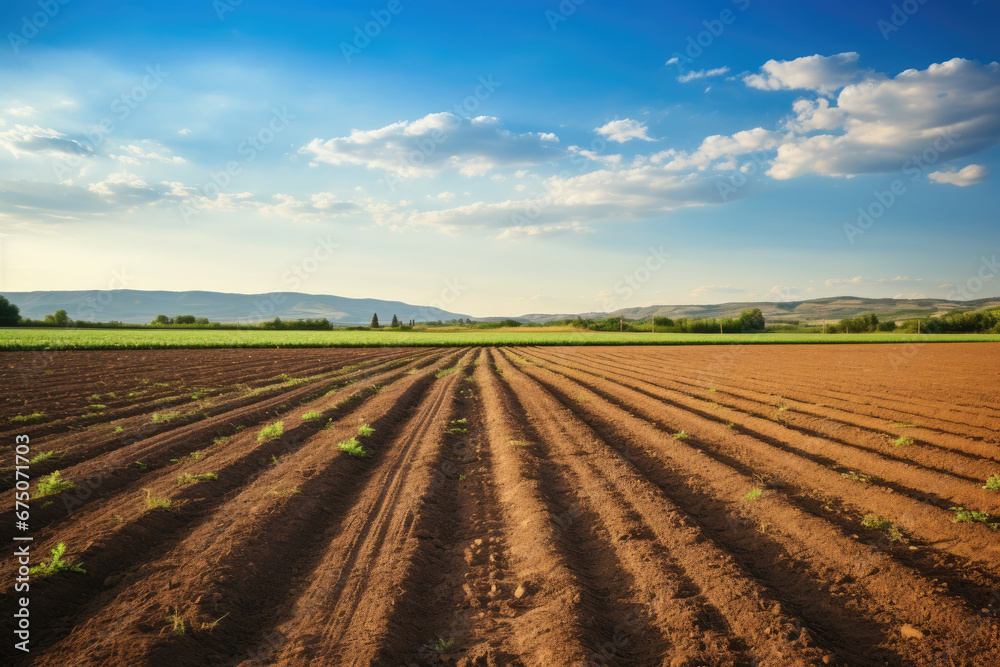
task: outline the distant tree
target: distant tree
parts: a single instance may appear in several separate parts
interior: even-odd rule
[[[63,327],[71,325],[71,321],[66,310],[61,309],[52,314],[45,316],[45,323],[51,325]]]
[[[173,322],[165,315],[161,314],[156,316],[152,322],[152,324],[163,325],[167,325]]]
[[[15,326],[19,323],[20,317],[19,307],[11,303],[4,297],[0,295],[0,326]]]
[[[396,327],[400,326],[399,320],[398,319],[396,315],[394,314],[391,321],[391,325],[392,327]]]
[[[765,319],[759,307],[742,311],[739,318],[740,328],[742,332],[760,331],[764,331],[766,327]]]
[[[377,313],[376,312],[373,316],[370,326],[370,328],[379,328],[379,322]]]
[[[196,318],[192,315],[181,315],[174,318],[174,324],[196,324]]]
[[[195,324],[202,325],[206,325],[210,324],[210,322],[208,318],[198,318],[195,323]]]

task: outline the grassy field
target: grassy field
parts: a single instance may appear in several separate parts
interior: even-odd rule
[[[357,347],[382,346],[545,345],[640,345],[856,343],[955,342],[1000,342],[1000,335],[958,334],[913,335],[885,333],[865,334],[707,334],[619,333],[580,331],[548,331],[544,329],[459,331],[453,332],[331,331],[201,330],[83,329],[40,329],[0,328],[0,350],[201,348],[222,347]]]

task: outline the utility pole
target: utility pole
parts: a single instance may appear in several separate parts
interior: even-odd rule
[[[655,334],[655,316],[651,316],[651,332]]]
[[[623,316],[620,316],[620,332],[623,332]]]

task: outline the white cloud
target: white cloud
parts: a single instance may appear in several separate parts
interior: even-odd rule
[[[627,118],[624,119],[611,121],[601,127],[595,128],[595,132],[607,138],[612,141],[623,143],[633,139],[638,139],[648,141],[654,141],[647,134],[648,128],[643,122]]]
[[[496,240],[514,240],[524,238],[537,238],[555,236],[570,233],[593,233],[595,229],[582,225],[577,222],[563,222],[544,225],[529,225],[506,227],[501,233],[496,236]]]
[[[777,179],[787,179],[809,174],[848,176],[866,173],[888,173],[902,171],[907,175],[920,175],[922,169],[936,160],[960,158],[995,144],[1000,138],[1000,64],[995,62],[985,66],[975,61],[955,59],[941,64],[933,64],[925,70],[907,70],[892,79],[870,80],[846,87],[838,96],[836,109],[843,115],[844,133],[794,137],[780,146],[768,174]],[[800,111],[806,112],[803,123],[821,112],[826,116],[818,125],[830,125],[836,122],[833,108],[816,106],[811,111],[800,105]],[[912,156],[925,156],[922,161],[917,164]]]
[[[482,175],[497,167],[539,164],[557,159],[562,153],[547,144],[558,141],[558,137],[550,133],[532,133],[516,134],[502,128],[499,119],[492,117],[461,118],[449,112],[428,115],[415,121],[402,121],[374,130],[352,130],[348,136],[325,140],[316,138],[301,148],[298,152],[313,155],[312,164],[357,165],[385,170],[399,177],[409,177],[435,174],[455,168],[465,175]]]
[[[361,207],[357,202],[341,200],[330,192],[311,194],[308,201],[297,200],[294,196],[280,193],[273,195],[272,200],[277,203],[269,204],[258,204],[261,215],[268,216],[276,216],[298,221],[307,221],[339,216],[359,211]]]
[[[786,128],[799,134],[803,134],[819,130],[832,130],[842,127],[847,117],[846,111],[838,107],[830,107],[830,100],[823,98],[815,100],[800,99],[793,102],[793,110],[796,115],[795,120],[788,120],[785,124]]]
[[[724,75],[730,71],[729,67],[723,67],[712,69],[693,70],[677,77],[677,81],[684,83],[700,79]]]
[[[142,161],[151,161],[178,164],[184,164],[186,161],[181,156],[163,155],[152,150],[147,150],[134,144],[124,145],[118,147],[126,153],[118,155],[109,154],[109,157],[128,164],[138,164]],[[161,146],[155,145],[153,149],[166,153],[170,152]],[[147,142],[146,143],[152,144],[155,142]]]
[[[869,279],[859,275],[849,279],[829,279],[825,281],[825,286],[829,287],[846,284],[862,284],[867,283]]]
[[[697,287],[688,294],[689,298],[698,298],[707,293],[734,294],[740,294],[744,292],[742,289],[736,288],[729,284],[723,285],[713,285],[705,285]]]
[[[30,106],[23,106],[19,107],[15,107],[9,108],[5,111],[8,115],[20,118],[26,118],[37,114],[37,110]]]
[[[0,133],[0,145],[18,158],[23,154],[36,154],[53,156],[70,155],[87,155],[91,152],[77,141],[65,138],[66,135],[50,128],[43,128],[37,125],[28,126],[18,124],[11,129]]]
[[[928,298],[925,294],[921,293],[910,292],[908,293],[902,293],[894,295],[893,299],[902,299],[906,300],[915,299],[923,299]]]
[[[178,129],[177,133],[184,136],[189,135],[193,132],[188,128],[184,128],[179,130]]]
[[[858,66],[858,54],[852,51],[830,56],[815,55],[788,61],[769,60],[761,68],[761,74],[746,75],[743,80],[750,87],[766,90],[795,89],[806,89],[828,94],[855,82],[871,73],[860,70]]]
[[[965,187],[979,183],[986,179],[989,172],[985,166],[977,164],[970,164],[960,170],[944,170],[932,172],[928,174],[928,178],[933,182],[943,184],[949,184],[961,187]]]

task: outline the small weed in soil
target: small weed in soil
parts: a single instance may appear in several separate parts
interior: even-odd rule
[[[176,483],[179,485],[190,484],[195,484],[206,481],[214,481],[218,479],[218,475],[214,473],[207,473],[195,474],[183,473],[177,477]]]
[[[862,525],[868,528],[884,532],[892,542],[898,542],[903,540],[903,536],[900,530],[892,523],[889,520],[872,513],[864,515]]]
[[[981,488],[988,490],[1000,490],[1000,475],[993,475],[986,480],[986,485]]]
[[[365,437],[372,435],[375,431],[375,429],[371,427],[366,423],[363,423],[359,428],[358,432],[360,436]]]
[[[148,509],[169,509],[172,504],[172,500],[165,498],[152,496],[152,493],[150,489],[145,489],[146,493],[145,503]]]
[[[44,412],[36,412],[26,415],[18,415],[10,418],[10,421],[21,424],[33,423],[44,418]]]
[[[361,458],[366,456],[367,454],[361,444],[356,438],[353,437],[349,440],[338,444],[338,447],[353,457]]]
[[[982,523],[994,531],[1000,529],[1000,523],[992,522],[989,514],[980,511],[968,510],[961,506],[949,508],[956,513],[955,517],[951,520],[955,523],[962,523],[967,522],[978,523]]]
[[[683,430],[675,434],[673,434],[673,439],[685,440],[690,438],[690,435],[686,433],[687,432]]]
[[[75,484],[71,481],[61,480],[60,471],[57,470],[49,475],[40,477],[34,497],[35,499],[57,494],[62,491],[74,488]]]
[[[762,495],[763,491],[759,488],[754,487],[745,496],[746,500],[751,501],[755,501],[759,499]]]
[[[48,577],[63,571],[71,571],[75,572],[86,573],[79,563],[71,563],[62,560],[66,547],[64,543],[60,542],[51,552],[52,557],[51,561],[43,561],[40,565],[30,568],[29,573],[37,575],[41,577]]]
[[[903,435],[891,442],[894,447],[900,447],[909,446],[914,444],[914,440],[907,436]]]
[[[283,434],[283,421],[279,421],[262,428],[257,437],[258,442],[266,442],[280,438]]]

